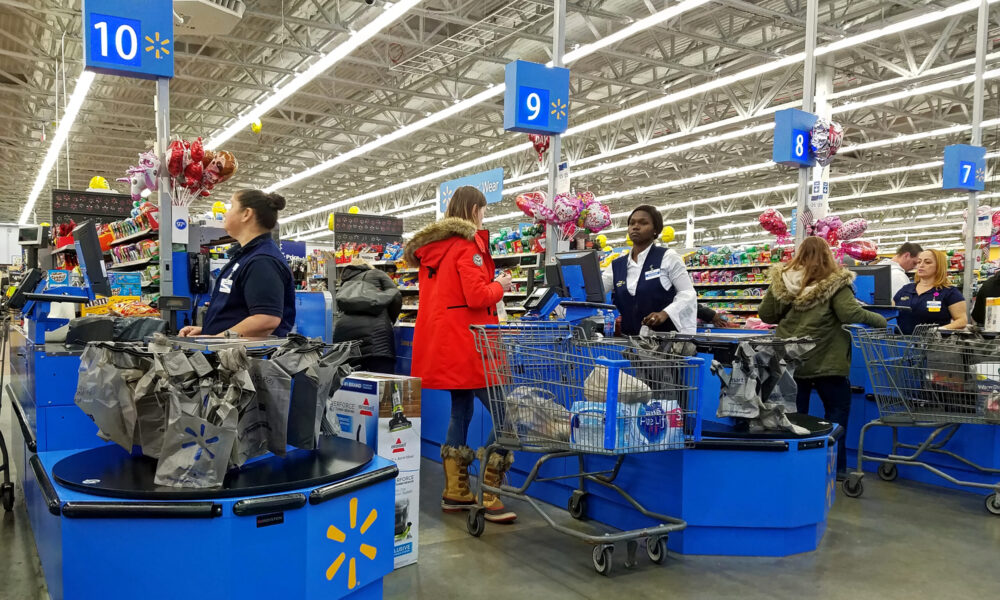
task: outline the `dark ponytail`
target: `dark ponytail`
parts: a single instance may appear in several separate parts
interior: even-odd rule
[[[240,207],[253,209],[257,223],[262,227],[271,231],[277,224],[278,212],[286,207],[286,201],[282,196],[276,193],[266,193],[261,190],[245,190],[236,191],[235,199],[240,203]]]

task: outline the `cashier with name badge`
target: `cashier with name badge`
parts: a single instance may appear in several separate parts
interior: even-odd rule
[[[229,336],[247,337],[285,336],[293,329],[295,318],[295,293],[292,275],[284,256],[271,236],[277,222],[278,212],[285,207],[285,199],[276,193],[267,194],[259,190],[241,190],[233,195],[230,210],[226,213],[223,225],[228,234],[238,241],[230,252],[230,261],[219,274],[202,327],[188,326],[179,331],[181,336]]]
[[[663,218],[656,208],[648,205],[641,205],[632,211],[628,219],[628,235],[634,246],[627,256],[617,258],[602,274],[605,291],[612,293],[612,300],[621,316],[621,335],[640,335],[644,329],[661,332],[676,331],[682,333],[696,333],[697,313],[697,296],[690,277],[680,257],[674,250],[654,245],[663,228]]]
[[[949,282],[946,255],[939,250],[925,250],[918,255],[916,270],[916,282],[905,285],[895,294],[894,301],[895,306],[910,308],[900,312],[896,321],[902,334],[911,335],[917,325],[931,324],[939,326],[944,329],[962,329],[967,325],[966,302],[960,291]]]

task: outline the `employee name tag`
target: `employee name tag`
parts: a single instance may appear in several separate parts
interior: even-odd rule
[[[645,280],[649,280],[656,279],[660,277],[660,269],[652,269],[645,272]]]
[[[942,303],[941,301],[927,301],[927,308],[928,312],[935,313],[941,311]]]

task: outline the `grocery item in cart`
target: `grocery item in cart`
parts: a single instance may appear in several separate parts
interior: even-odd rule
[[[571,406],[571,446],[582,450],[591,449],[604,449],[621,453],[664,450],[681,447],[684,443],[683,417],[677,401],[669,400],[653,400],[645,403],[617,404],[615,442],[613,448],[605,448],[605,435],[608,406],[605,402],[578,401]]]
[[[570,441],[570,412],[557,402],[555,394],[541,388],[528,386],[519,386],[506,395],[505,402],[508,413],[507,417],[522,438],[533,438],[566,442]]]
[[[617,402],[627,404],[648,402],[652,397],[652,391],[643,381],[620,370],[617,388]],[[583,394],[588,401],[601,403],[605,402],[609,391],[608,374],[608,367],[597,365],[584,381]]]

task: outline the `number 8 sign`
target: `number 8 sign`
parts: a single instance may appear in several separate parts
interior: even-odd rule
[[[547,135],[563,133],[568,128],[569,112],[569,70],[523,61],[515,61],[506,65],[505,76],[504,115],[504,130]]]

